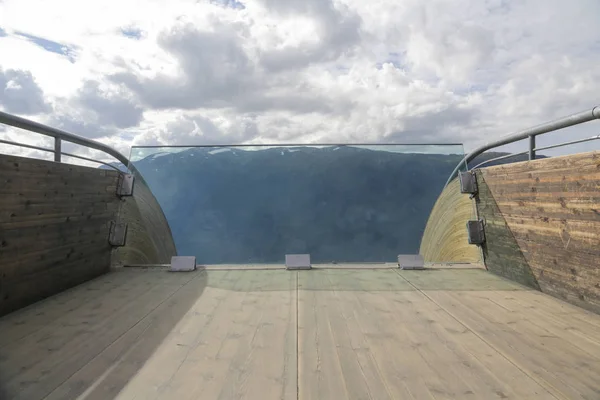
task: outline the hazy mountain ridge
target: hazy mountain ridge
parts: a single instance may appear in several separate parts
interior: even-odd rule
[[[393,153],[343,146],[316,149],[312,147],[278,148],[249,151],[238,148],[193,148],[176,153],[160,152],[135,162],[161,205],[169,222],[180,254],[197,256],[201,263],[281,263],[285,253],[310,252],[315,262],[393,261],[398,253],[418,253],[419,244],[429,213],[450,173],[462,157],[458,155],[438,155]],[[486,153],[473,160],[471,167],[486,159],[497,157],[504,153]],[[491,164],[508,163],[514,159],[509,159]]]
[[[257,151],[247,151],[234,148],[215,152],[215,148],[195,148],[179,152],[149,156],[135,163],[159,201],[168,219],[180,254],[197,256],[201,263],[281,263],[285,253],[309,252],[315,262],[344,261],[393,261],[399,253],[416,253],[430,211],[448,176],[461,157],[457,155],[402,154],[349,147],[335,147],[321,148],[302,147],[289,149],[274,148]]]

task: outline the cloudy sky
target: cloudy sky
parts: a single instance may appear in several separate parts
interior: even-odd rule
[[[70,0],[0,0],[0,109],[110,144],[127,155],[131,145],[193,144],[366,142],[381,143],[464,143],[467,149],[515,130],[600,105],[600,0],[229,0],[114,0],[92,1]],[[600,124],[593,123],[540,140],[543,144],[600,134]],[[0,138],[47,145],[49,140],[0,127]],[[34,155],[38,153],[1,147],[0,151]],[[600,143],[594,142],[578,149],[600,149]]]

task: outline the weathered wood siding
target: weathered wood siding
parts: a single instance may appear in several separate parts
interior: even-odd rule
[[[487,242],[484,248],[486,265],[490,271],[536,288],[580,306],[600,312],[600,152],[587,153],[487,168],[477,171],[480,190],[478,197],[478,211],[486,221]]]
[[[468,194],[461,194],[458,180],[453,180],[441,193],[429,217],[421,242],[420,253],[427,262],[467,262],[472,263],[481,262],[481,253],[477,246],[468,244],[466,225],[467,221],[476,217],[473,203]]]
[[[11,156],[0,155],[0,316],[7,313],[107,272],[110,267],[111,247],[108,242],[109,225],[116,217],[119,206],[119,199],[116,194],[118,175],[115,171],[111,171]]]
[[[176,248],[168,222],[159,204],[141,175],[136,170],[135,174],[134,196],[124,198],[119,217],[120,221],[128,224],[128,230],[126,246],[115,249],[112,262],[114,266],[145,264],[163,264],[170,263],[171,257],[177,254]]]

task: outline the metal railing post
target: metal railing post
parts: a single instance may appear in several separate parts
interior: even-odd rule
[[[529,138],[529,153],[528,151],[529,156],[529,160],[535,160],[536,156],[535,150],[536,146],[536,136],[534,135],[530,135]]]
[[[120,161],[123,165],[128,166],[129,162],[127,157],[126,157],[116,150],[109,146],[99,142],[51,127],[23,118],[0,111],[0,123],[22,129],[48,136],[54,137],[69,142],[105,152]]]
[[[61,161],[61,153],[62,155],[61,146],[61,140],[59,137],[55,137],[54,150],[54,161],[60,163]]]
[[[485,144],[475,149],[463,158],[453,171],[446,182],[446,186],[456,177],[459,170],[465,162],[467,164],[479,155],[490,149],[525,139],[529,137],[543,134],[583,123],[597,119],[600,119],[600,106],[599,106],[591,109],[592,110],[585,111],[565,117],[517,132],[503,137],[499,139]]]

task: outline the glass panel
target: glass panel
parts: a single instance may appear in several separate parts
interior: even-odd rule
[[[200,264],[283,263],[285,254],[310,252],[312,263],[353,262],[394,262],[399,254],[416,254],[429,214],[449,175],[464,155],[462,145],[322,145],[260,146],[155,147],[133,147],[130,160],[141,173],[158,200],[168,220],[180,255],[196,255]]]

